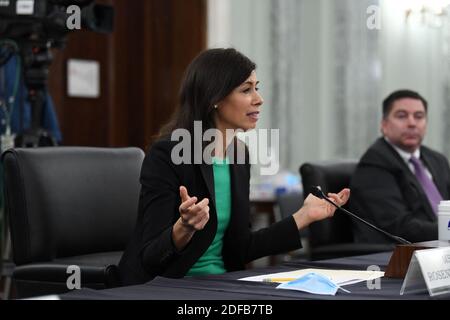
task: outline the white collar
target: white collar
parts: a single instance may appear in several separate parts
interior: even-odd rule
[[[391,144],[390,140],[386,137],[383,138],[396,150],[403,160],[407,163],[409,163],[410,158],[413,156],[417,158],[418,159],[420,159],[420,148],[418,148],[412,153],[405,151],[400,148],[392,143]]]

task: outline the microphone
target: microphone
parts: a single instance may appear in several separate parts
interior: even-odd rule
[[[353,218],[365,224],[375,230],[381,233],[399,243],[404,244],[410,244],[412,243],[407,240],[405,240],[405,239],[398,236],[393,235],[379,228],[363,219],[351,212],[337,205],[328,198],[323,192],[320,187],[321,186],[312,186],[311,189],[311,193],[318,198],[323,199],[330,203],[335,207]]]

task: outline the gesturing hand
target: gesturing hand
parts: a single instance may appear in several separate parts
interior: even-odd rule
[[[336,209],[333,205],[322,199],[320,199],[311,194],[310,193],[305,200],[302,208],[293,215],[295,219],[298,227],[300,229],[306,226],[315,221],[321,220],[329,217],[333,216]],[[327,195],[330,200],[339,206],[344,205],[348,200],[350,196],[350,190],[346,188],[337,193],[328,193]]]
[[[181,219],[182,225],[189,230],[194,231],[202,230],[206,224],[209,220],[209,199],[205,198],[197,204],[197,197],[190,197],[187,190],[183,185],[180,188],[181,205],[179,207],[179,211]]]
[[[333,216],[336,209],[333,205],[329,203],[310,194],[304,201],[304,206],[308,211],[308,216],[312,221],[310,222],[321,220]],[[338,194],[334,193],[328,193],[327,195],[330,200],[339,206],[343,205],[348,201],[350,194],[350,189],[342,189]]]

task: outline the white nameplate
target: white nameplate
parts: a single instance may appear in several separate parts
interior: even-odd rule
[[[16,14],[19,15],[33,15],[34,13],[34,0],[18,0],[16,3]]]
[[[450,293],[450,247],[443,248],[439,248],[422,250],[416,250],[413,255],[399,295],[409,292],[428,289],[429,295],[434,296],[442,294]]]

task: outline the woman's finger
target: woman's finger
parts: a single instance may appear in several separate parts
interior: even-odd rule
[[[193,206],[197,201],[197,197],[191,197],[190,199],[182,203],[179,208],[180,213],[187,212],[191,206]]]
[[[190,200],[190,195],[189,197],[188,192],[186,188],[187,187],[181,186],[180,185],[179,192],[180,190],[180,195],[182,202],[184,202],[188,200],[189,198]]]
[[[204,198],[204,199],[195,205],[191,208],[190,207],[190,211],[194,214],[196,214],[209,205],[209,200],[208,198]]]
[[[327,195],[330,200],[335,203],[339,205],[339,204],[341,201],[341,199],[339,195],[334,193],[328,193],[328,195]]]
[[[190,222],[190,225],[194,227],[196,230],[200,230],[203,229],[203,228],[209,220],[209,207],[206,207],[196,215],[194,216]]]
[[[347,188],[343,189],[340,193],[339,191],[339,195],[342,201],[347,202],[350,196],[350,189]]]

